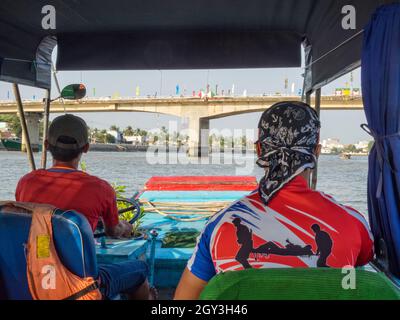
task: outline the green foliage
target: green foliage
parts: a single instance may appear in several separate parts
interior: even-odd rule
[[[13,134],[18,137],[21,138],[22,134],[22,128],[21,126],[19,117],[17,115],[13,114],[14,115],[0,115],[0,122],[5,122],[9,125],[8,126]]]
[[[135,132],[133,128],[131,127],[133,126],[129,126],[125,128],[123,132],[123,135],[126,136],[134,136],[135,134]]]
[[[220,147],[223,148],[224,148],[226,141],[225,143],[225,138],[221,136],[220,141]]]
[[[115,125],[111,125],[110,128],[111,131],[115,131],[119,132],[119,127],[118,127]]]
[[[245,135],[241,137],[240,140],[240,146],[245,147],[247,146],[247,138]]]
[[[20,120],[18,116],[19,115],[14,114],[10,115],[0,115],[0,122],[6,122],[12,134],[13,134],[17,137],[21,138],[22,136],[22,128]],[[41,120],[40,121],[39,132],[39,136],[43,138],[44,127],[43,123],[43,119]],[[50,120],[49,123],[49,127],[51,123],[51,121]]]
[[[133,224],[133,235],[134,237],[139,235],[141,231],[140,227],[143,221],[142,220],[145,214],[143,208],[141,208],[141,211],[138,218]],[[124,196],[126,192],[126,186],[124,185],[120,185],[116,183],[113,183],[112,186],[114,189],[116,193],[117,198],[124,198]],[[124,213],[119,216],[121,220],[129,221],[133,218],[136,213],[136,212],[129,211]],[[118,210],[125,209],[129,207],[130,206],[127,202],[117,201],[117,204]]]
[[[196,230],[187,230],[189,231],[173,232],[167,232],[164,238],[163,237],[162,247],[165,248],[193,248],[195,247],[197,238],[200,234],[200,232]]]
[[[341,154],[339,153],[343,150],[336,147],[333,147],[331,150],[331,154]]]
[[[123,198],[126,192],[126,188],[128,188],[124,185],[120,185],[117,183],[112,183],[112,186],[113,188],[116,193],[117,198]]]
[[[87,168],[86,161],[82,160],[81,161],[80,163],[81,169],[83,172],[87,172]]]
[[[356,153],[358,151],[356,147],[354,146],[356,145],[348,145],[343,148],[343,152],[350,153]]]
[[[104,138],[104,143],[115,143],[116,141],[115,137],[110,134],[107,133]]]
[[[110,134],[108,134],[106,130],[100,130],[96,128],[92,129],[90,129],[90,137],[98,142],[103,143],[115,143],[116,140],[115,137]]]

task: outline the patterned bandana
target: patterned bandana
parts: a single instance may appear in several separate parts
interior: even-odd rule
[[[259,194],[266,205],[274,194],[295,177],[307,169],[314,169],[316,162],[315,149],[319,141],[320,122],[316,112],[307,104],[300,102],[281,102],[274,105],[264,112],[259,123],[259,141],[261,149],[261,155],[257,161],[258,165],[265,169],[265,175],[261,180],[259,186]]]

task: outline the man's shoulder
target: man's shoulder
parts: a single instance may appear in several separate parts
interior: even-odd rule
[[[345,205],[336,200],[335,197],[329,194],[325,193],[321,191],[313,191],[313,193],[318,199],[316,197],[316,204],[320,203],[324,203],[333,207],[343,212],[344,213],[351,213],[351,215],[355,215],[354,214],[358,215],[363,216],[360,212],[353,208],[347,205]]]
[[[231,222],[234,216],[240,216],[243,214],[256,214],[256,212],[263,208],[263,204],[260,198],[257,190],[256,190],[231,203],[231,204],[224,209],[212,216],[209,220],[206,227],[209,231],[213,231],[217,225],[226,221]]]
[[[104,189],[104,191],[109,192],[114,192],[114,190],[110,183],[103,179],[99,177],[93,175],[87,174],[89,173],[79,172],[84,175],[82,177],[89,183],[94,186]]]
[[[239,199],[231,204],[224,210],[224,214],[230,215],[233,214],[239,215],[243,213],[244,214],[251,213],[255,214],[260,211],[264,212],[266,207],[261,198],[257,189]]]
[[[26,174],[20,178],[19,183],[23,183],[34,178],[43,174],[45,170],[43,169],[37,169],[39,170],[34,170]]]
[[[359,211],[352,207],[348,205],[345,205],[341,203],[333,197],[333,196],[320,191],[313,191],[320,197],[320,201],[334,208],[337,213],[342,213],[342,217],[347,217],[353,221],[357,221],[362,224],[365,228],[369,230],[369,226],[365,216]]]

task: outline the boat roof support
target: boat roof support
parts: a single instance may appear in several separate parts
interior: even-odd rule
[[[43,131],[42,150],[41,167],[46,170],[47,162],[47,150],[45,142],[47,140],[48,136],[49,116],[50,112],[51,96],[51,91],[50,89],[46,89],[46,97],[44,100],[44,112]]]
[[[315,97],[315,104],[314,108],[318,115],[318,118],[320,118],[321,100],[321,88],[320,88],[316,90]],[[315,166],[315,167],[312,172],[312,177],[311,186],[313,190],[316,190],[318,179],[318,159]]]
[[[26,149],[30,166],[32,170],[36,170],[36,167],[32,149],[28,130],[25,116],[24,109],[20,93],[18,84],[14,83],[13,84],[13,90],[15,97],[18,109],[18,113],[20,120],[22,129],[22,133],[24,137],[26,145]]]

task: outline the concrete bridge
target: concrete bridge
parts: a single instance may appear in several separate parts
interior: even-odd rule
[[[94,99],[85,99],[77,101],[54,101],[51,105],[51,113],[107,112],[143,112],[156,113],[176,116],[184,119],[188,123],[189,141],[189,154],[195,156],[208,154],[208,133],[210,120],[240,114],[263,111],[277,102],[282,101],[299,101],[299,97],[281,96],[259,96],[257,97],[215,97],[211,98],[185,97],[157,98],[137,98],[115,99],[104,98]],[[39,144],[39,122],[43,112],[43,103],[35,101],[24,101],[24,108],[32,144],[34,146]],[[323,96],[321,100],[321,110],[361,110],[363,106],[361,97],[351,97]],[[0,102],[0,114],[18,113],[15,102]],[[314,105],[313,99],[311,105]]]

